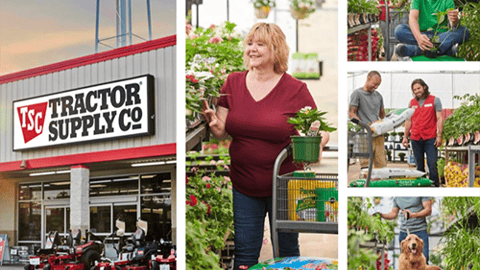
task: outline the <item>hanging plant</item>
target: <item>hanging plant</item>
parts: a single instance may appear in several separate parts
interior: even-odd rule
[[[316,8],[316,4],[315,1],[311,0],[291,0],[291,6],[290,4],[291,13],[292,17],[297,20],[304,19],[308,17],[311,13],[315,12]]]
[[[267,18],[272,8],[275,7],[275,1],[273,0],[252,0],[255,10],[255,14],[256,18],[261,19]]]

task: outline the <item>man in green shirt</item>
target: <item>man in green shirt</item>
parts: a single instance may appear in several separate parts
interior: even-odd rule
[[[455,9],[454,0],[413,0],[411,4],[411,8],[409,16],[409,25],[401,24],[395,30],[395,36],[401,43],[396,46],[395,51],[397,57],[409,57],[421,55],[423,51],[428,50],[434,46],[431,40],[437,30],[440,44],[438,52],[441,55],[446,54],[452,56],[456,56],[458,49],[458,44],[461,44],[469,39],[469,32],[467,28],[459,25],[459,11]],[[433,13],[448,11],[446,18],[440,25],[438,25],[437,16]]]

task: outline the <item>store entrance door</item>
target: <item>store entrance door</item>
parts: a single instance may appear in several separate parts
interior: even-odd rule
[[[44,246],[44,242],[47,235],[50,231],[58,231],[59,237],[63,238],[67,237],[67,233],[70,228],[70,207],[66,205],[57,205],[55,206],[45,206],[44,211],[44,217],[45,224],[43,233],[45,236],[43,239],[42,246]]]

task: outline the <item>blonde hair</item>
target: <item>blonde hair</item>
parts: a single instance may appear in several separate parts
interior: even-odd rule
[[[244,42],[246,44],[256,38],[265,43],[269,48],[273,55],[274,65],[274,72],[280,74],[286,72],[288,69],[288,64],[289,48],[286,42],[286,38],[284,34],[280,28],[276,24],[268,23],[258,23],[253,26],[249,32],[245,37]],[[250,71],[250,68],[248,59],[248,55],[244,51],[244,63]]]

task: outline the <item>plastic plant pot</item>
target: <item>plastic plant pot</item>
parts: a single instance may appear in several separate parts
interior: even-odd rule
[[[295,162],[302,162],[313,163],[318,162],[320,149],[321,136],[310,137],[308,136],[291,136],[291,140],[292,138],[293,158]]]

